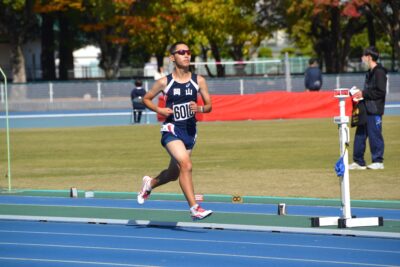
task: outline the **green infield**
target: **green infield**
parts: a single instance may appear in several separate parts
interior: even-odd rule
[[[288,120],[221,122],[199,123],[197,144],[193,152],[193,176],[196,193],[250,196],[301,197],[320,198],[340,198],[340,182],[334,171],[334,165],[339,157],[339,142],[338,129],[331,119],[298,119]],[[74,187],[83,190],[134,192],[139,190],[142,175],[155,176],[168,165],[169,157],[160,144],[159,125],[141,125],[136,126],[41,129],[12,129],[10,134],[11,144],[11,155],[12,189],[53,189],[64,190]],[[350,171],[351,199],[400,199],[400,116],[385,116],[383,128],[385,140],[385,170],[378,170]],[[8,189],[7,168],[6,135],[3,129],[0,133],[0,170],[2,177],[0,181],[0,189]],[[179,183],[175,182],[156,189],[158,193],[180,193]],[[370,163],[370,155],[367,146],[366,161]],[[351,129],[351,140],[355,130]],[[352,141],[349,151],[352,155]]]

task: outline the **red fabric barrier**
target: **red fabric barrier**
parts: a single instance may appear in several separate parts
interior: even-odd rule
[[[212,99],[213,109],[211,113],[197,114],[197,119],[201,121],[252,120],[284,119],[297,118],[323,118],[339,116],[339,100],[333,96],[333,92],[301,92],[297,93],[281,92],[267,92],[248,95],[212,95]],[[351,115],[352,106],[350,98],[346,99],[346,115],[349,116]],[[163,98],[159,98],[159,106],[164,106],[165,102]],[[158,116],[159,120],[164,119]]]

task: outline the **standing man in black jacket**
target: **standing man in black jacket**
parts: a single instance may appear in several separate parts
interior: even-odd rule
[[[379,57],[379,51],[374,47],[372,46],[365,49],[362,58],[362,62],[368,67],[368,71],[366,74],[364,89],[352,97],[360,99],[364,102],[366,108],[367,116],[366,124],[357,126],[355,135],[353,157],[354,162],[349,165],[349,169],[358,170],[371,169],[375,170],[384,169],[383,159],[384,151],[384,142],[382,132],[382,116],[384,113],[387,79],[387,72],[385,68],[380,65],[377,61]],[[366,166],[364,155],[366,148],[366,139],[369,138],[369,143],[372,159],[372,164]]]
[[[140,123],[141,119],[142,113],[145,109],[145,106],[143,102],[143,98],[146,93],[145,89],[142,87],[142,83],[143,84],[141,80],[136,80],[135,83],[135,87],[131,92],[131,99],[133,110],[133,122],[136,123]]]

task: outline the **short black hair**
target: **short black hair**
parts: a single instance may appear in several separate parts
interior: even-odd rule
[[[141,80],[136,80],[135,83],[136,88],[137,87],[141,87],[143,83],[142,82]]]
[[[379,52],[375,46],[371,46],[364,49],[363,55],[365,56],[369,56],[367,55],[371,56],[372,60],[376,62],[378,60],[379,56]]]
[[[170,54],[172,55],[175,51],[177,46],[182,44],[185,45],[189,47],[187,43],[182,41],[177,41],[179,42],[174,42],[176,43],[172,44],[169,50]]]
[[[315,63],[318,63],[318,60],[315,58],[310,58],[309,61],[309,65],[311,65]]]

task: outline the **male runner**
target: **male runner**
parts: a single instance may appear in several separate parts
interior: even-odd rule
[[[212,108],[211,100],[206,81],[202,76],[191,73],[189,69],[190,64],[191,52],[187,44],[183,42],[177,42],[170,47],[170,60],[176,65],[172,73],[156,81],[152,88],[144,97],[143,101],[146,107],[166,117],[161,129],[162,135],[161,142],[171,157],[169,167],[154,178],[148,176],[144,176],[141,190],[137,197],[138,204],[143,204],[145,200],[149,197],[152,190],[157,187],[179,178],[179,183],[189,205],[191,215],[193,220],[200,220],[212,214],[212,210],[205,210],[196,203],[192,178],[192,166],[191,155],[197,136],[195,112],[208,113]],[[152,101],[161,91],[166,98],[166,108],[157,107]],[[204,106],[197,105],[197,98],[199,92],[204,102]]]

